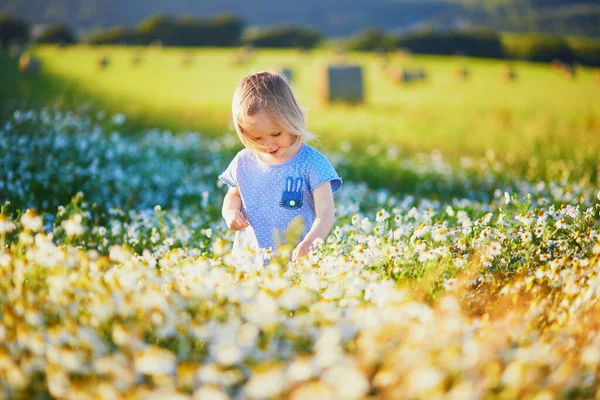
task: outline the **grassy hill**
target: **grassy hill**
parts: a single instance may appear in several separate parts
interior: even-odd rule
[[[111,112],[123,112],[142,125],[163,127],[176,130],[195,129],[215,136],[230,130],[230,101],[235,86],[241,77],[250,72],[287,66],[293,71],[294,89],[301,103],[309,108],[308,128],[321,136],[320,146],[336,147],[344,140],[363,147],[365,141],[391,144],[408,153],[437,149],[448,155],[481,154],[492,148],[505,156],[509,154],[525,159],[532,153],[562,153],[565,141],[573,143],[572,147],[590,153],[600,151],[600,105],[597,101],[598,87],[593,69],[580,68],[573,79],[563,76],[546,64],[518,62],[512,63],[518,78],[508,83],[503,76],[505,64],[495,60],[424,56],[406,57],[395,55],[390,60],[391,66],[426,69],[426,81],[404,85],[390,82],[381,71],[379,59],[368,53],[349,53],[344,62],[360,64],[364,69],[365,105],[325,104],[319,100],[319,73],[327,63],[339,61],[339,57],[325,50],[304,53],[293,50],[259,50],[247,64],[233,65],[236,49],[159,49],[79,46],[69,48],[43,47],[34,51],[42,60],[45,74],[35,77],[21,76],[5,55],[3,69],[8,72],[9,79],[0,81],[0,89],[4,98],[0,105],[5,112],[13,107],[42,99],[41,104],[58,101],[72,109],[80,108],[85,103],[95,104]],[[109,67],[102,71],[96,64],[101,55],[110,59]],[[470,71],[467,79],[457,78],[457,71],[463,65]],[[132,66],[133,56],[141,57],[140,65]]]

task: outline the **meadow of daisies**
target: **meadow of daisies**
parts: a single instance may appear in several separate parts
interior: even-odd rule
[[[46,109],[14,112],[0,128],[0,398],[31,399],[372,399],[588,398],[600,395],[600,233],[600,176],[574,158],[531,158],[525,171],[508,167],[492,151],[481,157],[465,157],[451,163],[438,153],[406,155],[392,146],[372,145],[357,153],[347,141],[327,154],[342,176],[357,165],[376,165],[410,179],[404,191],[391,192],[348,179],[336,195],[337,223],[329,237],[297,264],[287,263],[291,248],[284,247],[270,253],[270,263],[264,268],[232,259],[229,252],[233,236],[220,220],[220,206],[225,190],[216,179],[240,146],[234,134],[212,139],[193,132],[177,134],[151,129],[132,136],[120,133],[125,115],[67,113]]]

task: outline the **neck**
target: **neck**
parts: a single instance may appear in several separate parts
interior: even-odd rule
[[[285,162],[288,161],[291,159],[297,154],[300,149],[302,145],[302,143],[299,139],[296,143],[289,148],[284,161],[281,162]]]

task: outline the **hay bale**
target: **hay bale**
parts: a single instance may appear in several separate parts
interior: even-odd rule
[[[142,58],[140,54],[135,54],[131,59],[131,66],[135,67],[142,63]]]
[[[28,74],[33,74],[31,75],[38,74],[41,70],[41,61],[27,53],[23,53],[19,58],[19,69],[21,73]]]
[[[420,81],[426,79],[426,74],[425,70],[421,68],[412,70],[405,68],[390,67],[383,68],[384,75],[391,81],[395,83],[399,83],[406,84],[413,82]]]
[[[465,81],[469,79],[470,75],[470,70],[464,65],[462,65],[457,68],[456,73],[457,78],[461,81]]]
[[[562,63],[560,67],[560,71],[562,74],[568,78],[572,79],[575,77],[576,73],[576,68],[573,64],[563,63]]]
[[[353,103],[362,103],[364,99],[363,79],[362,72],[362,67],[358,65],[329,65],[322,71],[322,80],[320,92],[322,100],[329,102],[339,101]]]
[[[571,64],[563,64],[561,69],[561,73],[568,78],[572,79],[575,78],[575,72],[576,72],[575,68],[576,67]]]
[[[419,68],[412,72],[417,80],[425,80],[427,77],[426,71],[422,68]]]
[[[395,53],[395,54],[401,58],[409,59],[412,58],[413,55],[410,49],[408,48],[396,48]]]
[[[576,64],[572,64],[566,63],[556,59],[553,59],[551,65],[554,70],[562,75],[567,77],[571,79],[575,78],[576,72],[577,67]]]
[[[579,67],[577,63],[574,63],[570,64],[566,64],[566,67],[564,72],[568,78],[575,78],[577,74],[577,71]]]
[[[404,68],[391,67],[387,67],[382,70],[384,74],[392,83],[406,83],[410,81],[410,77],[407,72]]]
[[[255,52],[255,51],[253,46],[245,46],[240,49],[240,50],[235,56],[231,63],[234,65],[243,65],[247,63],[253,56]]]
[[[517,75],[513,67],[509,65],[504,65],[502,69],[502,77],[505,81],[510,82],[516,81]]]
[[[189,53],[185,53],[187,54],[184,54],[179,63],[181,67],[186,67],[192,65],[193,61],[193,56]]]
[[[557,59],[553,59],[551,62],[551,67],[556,71],[560,71],[562,63],[561,61]]]
[[[163,44],[162,40],[156,39],[157,40],[153,40],[149,43],[148,44],[148,48],[151,50],[155,51],[159,51],[162,49],[163,45]]]
[[[110,60],[105,55],[97,60],[97,65],[99,69],[105,69],[109,66],[110,62]]]
[[[292,69],[288,67],[284,67],[279,70],[280,74],[281,74],[289,81],[287,82],[292,82],[293,80],[293,71]]]

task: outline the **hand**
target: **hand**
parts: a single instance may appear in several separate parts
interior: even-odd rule
[[[249,222],[240,210],[230,209],[224,211],[223,216],[226,222],[227,227],[232,230],[237,231],[241,230],[249,226]]]
[[[292,261],[296,261],[298,258],[306,256],[310,251],[310,243],[306,241],[302,241],[297,245],[292,254]]]

